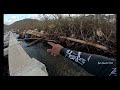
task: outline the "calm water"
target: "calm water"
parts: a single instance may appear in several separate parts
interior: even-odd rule
[[[47,47],[41,42],[38,43],[34,45],[29,47],[24,47],[30,43],[26,43],[25,41],[20,41],[21,46],[22,46],[29,56],[35,58],[41,62],[44,63],[48,72],[49,76],[90,76],[90,74],[89,74],[84,70],[77,64],[68,59],[67,59],[62,56],[55,57],[50,55],[51,54],[47,52],[47,48],[49,47]]]

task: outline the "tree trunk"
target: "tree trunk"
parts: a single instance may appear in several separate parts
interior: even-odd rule
[[[76,42],[88,45],[98,48],[105,50],[108,50],[108,48],[104,46],[90,42],[87,42],[83,40],[80,40],[68,37],[60,36],[59,38],[70,40]]]

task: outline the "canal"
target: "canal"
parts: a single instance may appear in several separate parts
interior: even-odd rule
[[[23,48],[29,56],[38,60],[44,64],[45,64],[46,68],[48,72],[48,75],[51,76],[92,76],[88,73],[77,64],[74,62],[70,60],[65,58],[66,57],[60,56],[55,57],[50,55],[51,54],[47,52],[48,47],[42,42],[40,42],[36,44],[29,47],[27,47],[25,46],[29,44],[29,43],[24,41],[20,41],[20,43]]]

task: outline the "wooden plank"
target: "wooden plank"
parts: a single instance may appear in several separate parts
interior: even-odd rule
[[[99,48],[103,50],[108,50],[108,48],[102,45],[97,44],[95,43],[89,42],[82,40],[71,38],[69,37],[59,36],[59,38],[65,39],[76,42],[88,45],[98,48]],[[33,35],[38,36],[41,34],[39,32],[35,31],[31,31],[33,30],[29,31],[28,30],[29,34],[35,34]],[[35,32],[37,33],[32,33]],[[47,35],[49,35],[48,33]],[[37,35],[37,34],[38,34],[39,35]],[[44,34],[44,36],[45,36],[45,35]]]
[[[39,32],[33,30],[29,30],[25,33],[32,35],[39,36],[37,37],[42,37],[44,35]]]
[[[91,42],[87,42],[83,40],[80,40],[68,37],[61,36],[58,38],[65,39],[76,42],[88,45],[98,48],[105,50],[108,50],[108,48],[102,45],[96,44]]]

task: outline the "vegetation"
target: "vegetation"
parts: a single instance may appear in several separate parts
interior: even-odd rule
[[[71,14],[68,15],[68,17],[63,17],[63,15],[61,14],[53,14],[51,15],[55,18],[51,19],[44,14],[43,13],[44,19],[40,21],[39,20],[31,19],[26,19],[18,21],[10,25],[4,25],[4,31],[15,30],[19,29],[20,31],[32,29],[38,29],[38,31],[40,31],[42,30],[51,34],[57,33],[57,36],[63,36],[70,37],[87,41],[100,44],[109,48],[109,51],[101,51],[100,49],[96,49],[96,48],[84,45],[69,41],[66,40],[67,47],[77,50],[80,50],[86,52],[92,53],[96,53],[107,56],[114,58],[116,58],[116,15],[112,15],[98,14],[91,14],[87,15],[85,14],[79,15],[76,17],[71,16]],[[55,39],[57,38],[53,38],[51,39]]]

